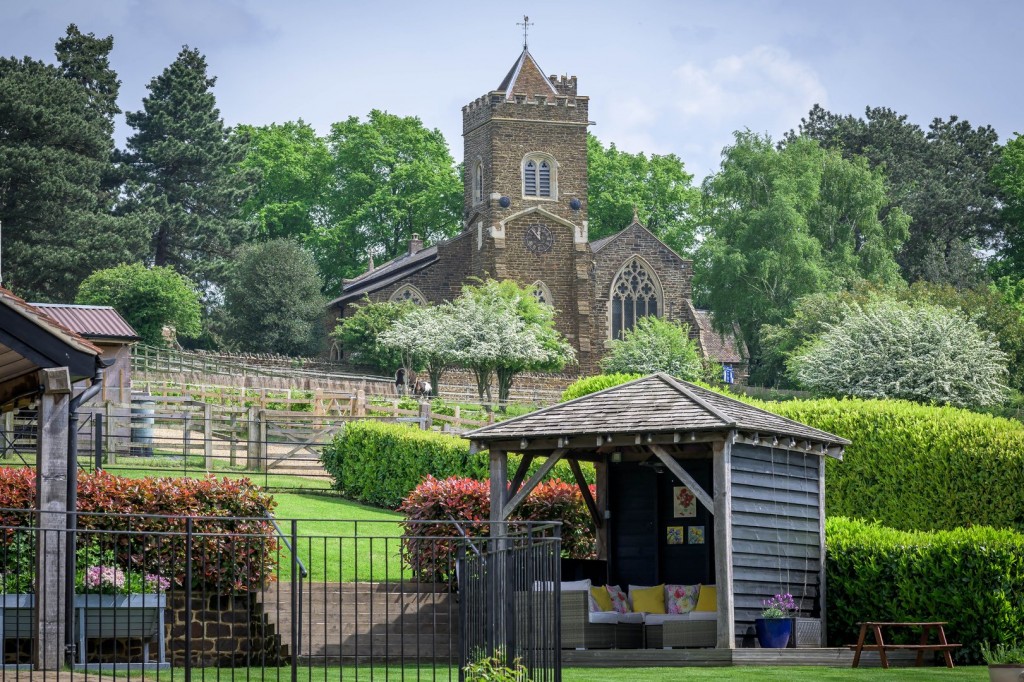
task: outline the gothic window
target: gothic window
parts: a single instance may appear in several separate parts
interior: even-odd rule
[[[557,165],[553,158],[546,154],[538,153],[533,153],[526,156],[523,161],[523,197],[557,198]]]
[[[532,293],[535,299],[540,303],[541,303],[553,306],[553,298],[549,289],[542,281],[538,280],[532,284]]]
[[[656,275],[646,262],[635,256],[627,262],[614,279],[610,294],[611,316],[610,325],[611,338],[618,339],[622,337],[624,331],[633,329],[638,319],[647,315],[658,316],[661,308],[661,287]]]
[[[474,166],[472,182],[473,202],[478,203],[483,199],[483,162],[478,160]]]
[[[392,302],[410,302],[419,306],[426,305],[426,300],[422,293],[414,286],[407,284],[403,285],[392,294],[389,299]]]

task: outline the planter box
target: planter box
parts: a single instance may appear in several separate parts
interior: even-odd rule
[[[0,647],[5,639],[28,639],[34,637],[33,630],[34,594],[5,594],[0,597]]]
[[[141,639],[143,643],[143,663],[148,663],[150,658],[149,645],[155,639],[158,645],[157,664],[165,663],[165,627],[166,593],[121,595],[95,594],[76,595],[74,603],[76,614],[76,634],[78,641],[78,654],[79,664],[85,664],[86,640],[97,638],[103,639],[134,638]]]
[[[788,646],[790,648],[818,648],[823,647],[821,623],[821,619],[811,618],[792,618],[793,623],[792,634]]]

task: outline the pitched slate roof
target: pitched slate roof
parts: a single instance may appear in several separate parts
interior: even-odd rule
[[[437,259],[437,245],[424,248],[414,254],[406,254],[385,263],[355,278],[344,282],[342,295],[332,301],[329,305],[334,305],[357,298],[395,282],[434,263]]]
[[[723,335],[714,330],[710,311],[698,309],[694,307],[691,311],[698,326],[698,332],[700,339],[700,345],[706,355],[720,363],[740,364],[746,361],[738,348],[738,341],[735,335]]]
[[[643,434],[660,432],[719,431],[732,429],[799,438],[834,445],[848,445],[849,441],[833,434],[819,430],[689,383],[677,380],[664,373],[652,375],[506,421],[487,426],[464,434],[465,438],[478,441],[608,434]]]
[[[498,87],[497,91],[507,93],[506,99],[512,100],[515,92],[528,95],[543,94],[558,95],[557,91],[531,54],[525,48]],[[543,93],[537,91],[543,89]]]
[[[114,339],[133,341],[141,338],[126,320],[111,306],[32,303],[31,305],[41,309],[50,317],[85,338],[100,339]]]

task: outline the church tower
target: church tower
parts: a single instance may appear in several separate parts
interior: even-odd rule
[[[473,268],[481,275],[514,279],[524,286],[536,285],[537,294],[556,309],[556,326],[576,348],[581,367],[591,364],[591,257],[587,228],[587,152],[588,98],[577,94],[577,77],[546,76],[526,46],[496,89],[463,107],[464,162],[465,172],[464,217],[467,236],[473,240]]]

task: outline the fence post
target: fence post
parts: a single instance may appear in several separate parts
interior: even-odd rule
[[[107,456],[107,465],[116,464],[116,456],[115,423],[113,419],[113,408],[112,403],[107,402],[104,408],[105,414],[106,436],[105,448]]]
[[[183,417],[183,432],[182,436],[183,442],[183,455],[186,472],[188,465],[188,458],[190,450],[190,439],[191,419],[189,414],[185,413]]]
[[[255,407],[249,407],[247,411],[247,418],[248,430],[246,448],[246,469],[252,470],[257,468],[259,460],[259,436],[258,409]]]
[[[430,430],[432,427],[432,413],[430,401],[424,401],[419,403],[419,420],[421,430]]]
[[[364,389],[360,388],[356,394],[356,401],[353,416],[358,417],[365,417],[367,409],[366,398],[366,394]]]
[[[265,472],[268,470],[268,458],[267,431],[267,424],[266,411],[262,409],[259,412],[259,442],[258,446],[259,460],[259,470]]]
[[[212,418],[213,420],[212,405],[209,403],[204,403],[204,449],[205,467],[209,472],[213,467],[213,437]]]
[[[232,467],[236,466],[237,458],[237,414],[232,407],[230,422],[229,439],[230,437],[230,446],[229,465]]]
[[[94,432],[94,470],[101,470],[103,465],[104,424],[104,414],[98,411],[93,414]]]

